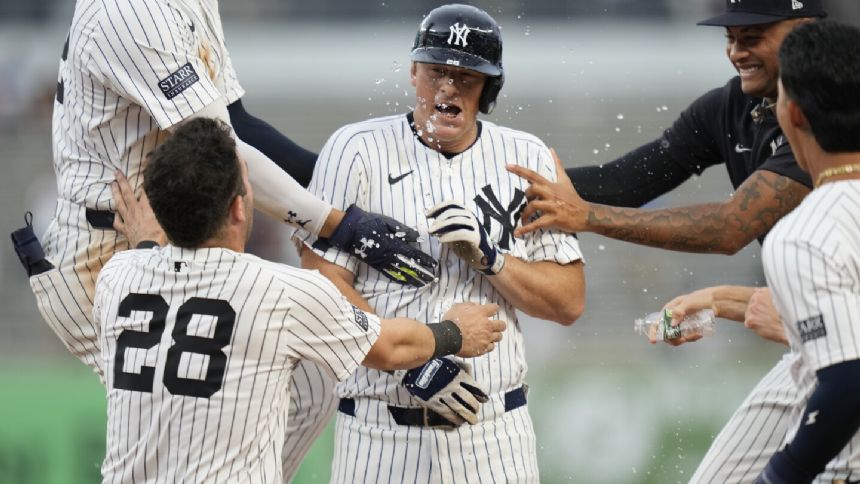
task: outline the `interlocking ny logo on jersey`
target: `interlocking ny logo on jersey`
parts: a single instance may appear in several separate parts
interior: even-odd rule
[[[190,62],[189,62],[167,77],[159,82],[159,87],[164,94],[168,99],[172,99],[192,85],[199,81],[199,77]]]
[[[447,42],[450,46],[453,39],[453,45],[459,45],[463,47],[467,47],[467,37],[470,32],[470,28],[465,24],[461,26],[458,22],[448,28],[450,28],[450,34]]]
[[[478,194],[474,199],[483,214],[483,220],[482,225],[486,232],[490,235],[492,226],[492,220],[496,220],[502,227],[501,235],[498,241],[498,247],[509,250],[513,241],[513,232],[522,212],[525,207],[525,196],[523,191],[515,189],[512,201],[505,208],[501,203],[493,191],[491,185],[487,185],[481,189],[487,199]]]

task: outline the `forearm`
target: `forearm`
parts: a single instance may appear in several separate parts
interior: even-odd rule
[[[518,309],[534,317],[557,322],[563,325],[571,325],[584,311],[585,287],[583,264],[579,261],[564,265],[546,261],[529,263],[508,254],[503,269],[496,275],[487,277],[490,282],[508,302]]]
[[[328,236],[337,224],[339,211],[333,210],[329,204],[314,196],[257,149],[237,138],[236,140],[238,153],[248,164],[249,180],[254,190],[255,208],[272,217],[316,235]]]
[[[302,268],[312,270],[317,270],[325,277],[330,280],[350,303],[362,310],[366,312],[375,314],[375,310],[371,307],[369,303],[354,287],[354,274],[344,268],[330,262],[326,260],[314,252],[311,248],[300,242],[298,249],[300,255]]]
[[[426,363],[432,356],[435,349],[435,340],[432,332],[425,324],[406,318],[382,319],[380,335],[370,350],[362,364],[366,367],[383,370],[411,369]]]
[[[586,216],[587,230],[621,240],[664,249],[692,252],[714,252],[726,254],[734,254],[754,239],[767,233],[779,219],[797,206],[809,190],[795,181],[772,172],[759,170],[744,182],[730,199],[724,202],[665,209],[649,210],[610,207],[604,205],[590,204]]]

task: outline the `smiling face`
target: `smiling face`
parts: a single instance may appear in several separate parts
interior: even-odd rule
[[[726,49],[727,55],[740,76],[743,93],[747,95],[775,100],[777,96],[777,83],[779,75],[778,62],[778,54],[780,45],[785,37],[803,19],[791,19],[768,24],[732,27],[726,27],[726,36],[727,42]]]
[[[472,145],[477,137],[477,117],[479,109],[479,102],[485,79],[483,74],[467,69],[444,65],[412,62],[411,83],[416,89],[417,100],[414,113],[415,127],[422,139],[430,146],[440,151],[452,153],[460,153]]]

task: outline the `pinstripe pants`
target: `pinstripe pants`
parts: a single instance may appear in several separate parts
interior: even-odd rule
[[[393,421],[384,401],[358,397],[355,401],[355,417],[338,412],[336,425],[335,448],[331,483],[475,483],[539,483],[539,477],[534,430],[526,405],[504,413],[501,395],[494,395],[481,411],[483,415],[490,414],[474,425],[465,425],[449,430],[399,425]]]

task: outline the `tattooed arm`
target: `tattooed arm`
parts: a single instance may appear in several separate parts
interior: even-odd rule
[[[807,187],[789,178],[767,170],[757,170],[739,187],[734,195],[724,202],[694,205],[684,207],[650,210],[606,206],[586,202],[579,196],[566,176],[560,176],[558,182],[551,183],[536,174],[510,166],[509,170],[529,180],[531,184],[526,194],[530,202],[522,214],[523,222],[538,214],[538,218],[516,230],[518,236],[541,228],[550,227],[570,232],[592,232],[617,239],[658,248],[689,252],[734,254],[756,238],[766,234],[779,219],[796,207],[809,191]]]

